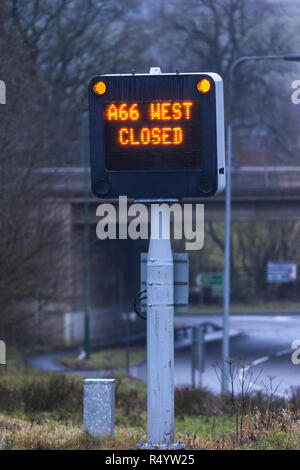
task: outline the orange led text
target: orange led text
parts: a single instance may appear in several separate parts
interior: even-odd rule
[[[114,103],[108,105],[105,112],[105,116],[108,121],[137,121],[141,118],[148,118],[151,120],[165,121],[190,120],[192,115],[192,110],[193,102],[152,102],[149,104],[147,116],[141,116],[138,103],[129,104],[125,103],[118,104]]]
[[[119,105],[115,104],[111,104],[107,107],[106,114],[106,118],[107,120],[124,121],[130,120],[132,121],[136,121],[140,118],[140,114],[138,110],[138,104],[136,103],[131,104],[130,107],[127,103],[123,103]]]
[[[150,103],[150,120],[179,120],[183,119],[188,120],[191,118],[191,110],[193,103],[191,102],[185,102],[181,103],[177,102],[173,103],[169,102],[158,102],[154,103]]]
[[[180,145],[183,141],[183,131],[181,127],[161,127],[163,128],[155,127],[152,128],[144,127],[140,129],[122,127],[119,129],[118,138],[120,144],[124,146],[129,145],[133,146],[144,145]]]

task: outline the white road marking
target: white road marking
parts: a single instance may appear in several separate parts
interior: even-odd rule
[[[276,357],[280,357],[288,354],[292,354],[294,350],[290,348],[288,349],[287,349],[280,351],[275,354]]]
[[[265,362],[269,360],[270,358],[270,356],[265,356],[263,357],[262,357],[252,362],[252,365],[255,366]]]

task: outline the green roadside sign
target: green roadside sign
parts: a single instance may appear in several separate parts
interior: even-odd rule
[[[223,279],[223,273],[200,273],[196,276],[195,281],[196,285],[200,286],[201,287],[211,287],[212,293],[212,295],[218,296],[222,296],[223,294],[223,288],[224,284]]]

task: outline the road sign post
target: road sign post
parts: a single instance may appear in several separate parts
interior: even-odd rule
[[[200,273],[196,275],[195,281],[196,285],[200,287],[203,292],[204,287],[210,288],[212,298],[219,298],[223,296],[223,290],[224,280],[223,273]],[[201,293],[202,301],[204,301],[204,296],[202,291]]]
[[[84,348],[87,360],[90,358],[90,313],[91,309],[90,300],[91,291],[90,268],[90,243],[89,236],[90,238],[89,217],[89,200],[88,167],[88,115],[85,111],[81,117],[80,154],[81,152],[81,163],[84,168],[84,247],[83,251],[84,261],[83,286],[84,298]]]
[[[155,446],[164,445],[168,447],[174,443],[174,293],[173,260],[170,236],[170,212],[162,205],[160,211],[155,211],[151,218],[151,236],[149,246],[147,265],[147,393],[148,415],[148,443]]]
[[[170,212],[167,203],[159,206],[158,202],[174,202],[186,197],[210,197],[223,190],[225,184],[223,83],[219,75],[212,73],[180,73],[162,74],[159,68],[150,68],[150,74],[104,75],[93,78],[89,87],[90,136],[91,166],[91,183],[94,194],[101,198],[114,198],[123,195],[141,202],[156,203],[156,210],[151,209],[151,233],[146,271],[147,333],[147,373],[148,443],[139,442],[138,448],[147,449],[175,449],[184,448],[183,442],[174,443],[174,306],[176,301],[179,309],[184,307],[186,282],[176,290],[174,300],[174,267],[170,236]]]

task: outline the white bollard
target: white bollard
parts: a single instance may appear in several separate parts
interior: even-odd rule
[[[109,435],[114,436],[114,424],[115,402],[115,379],[98,379],[85,379],[84,382],[84,416],[83,416],[84,430],[96,437],[101,437],[104,435]]]

